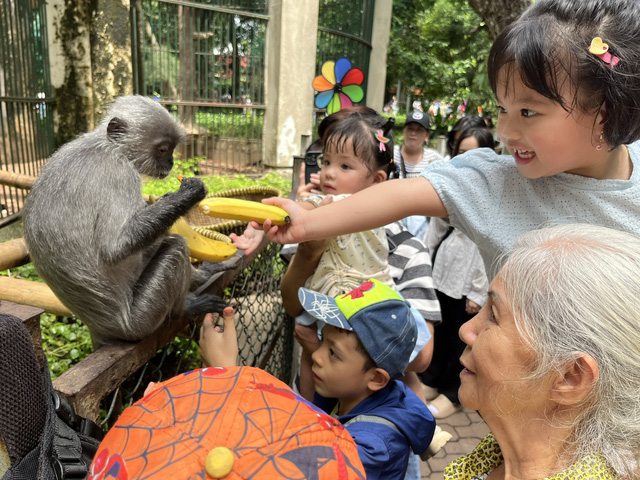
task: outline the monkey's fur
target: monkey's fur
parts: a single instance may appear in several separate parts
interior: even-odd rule
[[[51,158],[32,188],[25,206],[24,233],[31,257],[37,271],[63,303],[88,326],[95,347],[119,340],[141,340],[157,329],[168,315],[196,316],[208,312],[220,312],[225,306],[217,296],[207,294],[194,297],[189,292],[208,280],[211,272],[198,271],[190,265],[186,241],[180,236],[166,233],[172,224],[206,195],[204,184],[197,178],[185,178],[178,191],[166,195],[150,206],[142,200],[140,173],[163,179],[173,167],[173,149],[185,133],[161,105],[145,97],[134,96],[118,98],[96,129],[61,147]]]

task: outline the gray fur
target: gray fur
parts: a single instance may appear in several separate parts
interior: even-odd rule
[[[150,206],[142,200],[140,174],[161,178],[167,176],[173,165],[173,150],[185,133],[163,107],[154,101],[142,96],[118,97],[96,129],[61,147],[51,158],[29,194],[25,208],[24,231],[32,260],[38,272],[62,302],[89,327],[95,347],[119,340],[141,340],[157,329],[168,315],[197,315],[210,311],[221,311],[223,302],[213,295],[203,295],[187,304],[189,292],[205,281],[207,276],[190,266],[186,242],[181,236],[165,234],[169,227],[206,195],[201,179],[185,178],[177,192],[169,193]]]

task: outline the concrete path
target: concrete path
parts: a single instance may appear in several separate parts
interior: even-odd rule
[[[443,479],[443,473],[446,466],[455,459],[472,451],[489,431],[488,427],[477,413],[473,411],[463,409],[445,419],[438,421],[438,425],[444,430],[452,434],[452,438],[448,442],[438,453],[427,462],[421,462],[421,478],[432,480],[439,480]]]

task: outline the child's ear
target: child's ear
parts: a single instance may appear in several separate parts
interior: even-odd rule
[[[387,174],[385,171],[381,170],[376,170],[374,173],[374,184],[381,183],[387,180]]]
[[[372,368],[371,371],[371,376],[367,386],[371,391],[377,391],[383,388],[388,384],[390,380],[390,376],[386,370],[379,368]]]
[[[561,405],[574,405],[584,400],[594,387],[599,375],[599,368],[594,358],[585,353],[581,353],[565,367],[564,372],[559,377],[552,387],[550,395],[551,400]]]

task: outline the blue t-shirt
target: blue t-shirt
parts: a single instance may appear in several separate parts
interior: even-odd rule
[[[535,179],[527,179],[518,172],[514,159],[509,155],[499,155],[487,148],[473,150],[456,157],[449,162],[435,162],[423,170],[422,174],[434,187],[448,212],[451,225],[458,228],[476,243],[484,261],[489,279],[493,278],[501,266],[500,256],[508,252],[518,237],[525,232],[545,226],[562,223],[588,223],[617,229],[640,235],[640,141],[628,146],[633,167],[630,180],[597,179],[566,173]]]

